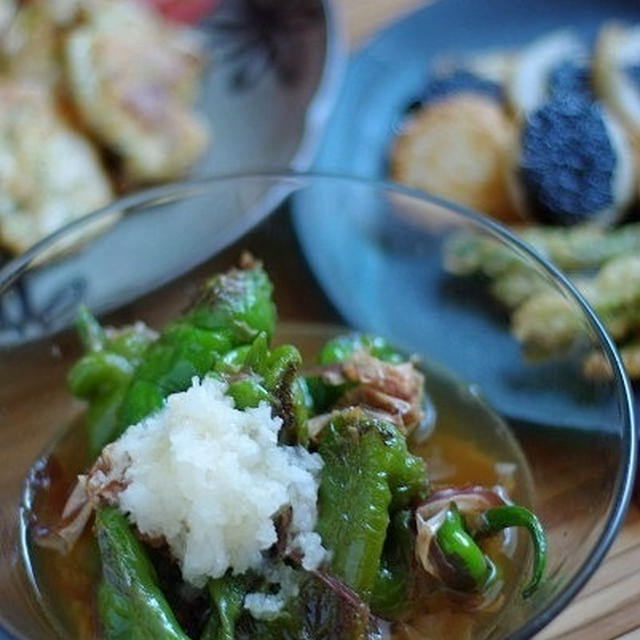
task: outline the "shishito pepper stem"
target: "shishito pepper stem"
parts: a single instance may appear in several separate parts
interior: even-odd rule
[[[443,521],[436,535],[437,544],[447,560],[471,579],[474,588],[482,589],[487,582],[492,572],[491,565],[484,553],[467,530],[463,518],[454,502],[452,502],[447,510]]]
[[[529,598],[538,587],[545,569],[547,557],[547,538],[538,517],[526,508],[518,505],[503,505],[487,509],[482,516],[482,523],[477,535],[489,535],[510,527],[524,527],[530,534],[534,549],[533,567],[531,579],[523,591],[523,598]]]
[[[78,312],[78,317],[76,323],[80,339],[84,347],[87,352],[93,352],[102,350],[107,341],[106,334],[102,326],[85,305],[80,305]]]

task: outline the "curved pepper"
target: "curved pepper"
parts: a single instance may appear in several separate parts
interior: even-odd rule
[[[442,523],[436,535],[436,539],[439,549],[446,559],[457,571],[458,577],[455,583],[450,585],[454,588],[465,590],[484,590],[490,578],[495,572],[495,567],[489,558],[483,552],[467,529],[464,521],[455,503],[452,502],[446,512]]]
[[[96,532],[102,560],[103,578],[99,591],[98,604],[106,640],[190,640],[179,625],[167,601],[157,584],[155,571],[143,547],[131,531],[125,515],[112,507],[102,507],[96,511]]]
[[[478,540],[510,527],[524,527],[529,532],[534,548],[534,554],[532,576],[523,591],[523,598],[529,598],[538,587],[546,566],[547,546],[546,537],[540,521],[531,511],[519,505],[505,504],[488,508],[479,514],[478,524],[472,529],[468,526],[455,501],[451,501],[442,518],[435,536],[436,552],[444,561],[444,566],[440,567],[440,579],[453,589],[464,591],[484,591],[497,575],[497,569],[490,557],[478,546]]]
[[[500,505],[486,510],[482,515],[481,524],[477,534],[480,536],[489,535],[509,527],[523,527],[529,532],[534,548],[533,568],[531,577],[529,582],[523,591],[523,598],[529,598],[538,587],[545,569],[547,556],[547,539],[543,528],[537,516],[524,507],[517,505]]]

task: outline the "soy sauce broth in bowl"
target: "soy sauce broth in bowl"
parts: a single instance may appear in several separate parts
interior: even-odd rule
[[[163,188],[117,204],[126,214],[116,226],[86,246],[49,264],[37,264],[37,254],[63,238],[55,237],[4,270],[3,303],[15,310],[17,275],[23,297],[37,300],[71,278],[83,278],[81,298],[104,326],[125,326],[140,320],[159,332],[189,307],[207,276],[231,269],[245,249],[261,260],[273,284],[278,320],[269,351],[295,344],[302,356],[299,373],[332,381],[331,401],[315,392],[309,455],[325,454],[318,477],[317,520],[310,529],[332,553],[310,570],[322,585],[285,598],[285,609],[316,601],[316,622],[330,611],[341,610],[343,625],[322,632],[349,638],[417,638],[444,637],[495,638],[531,636],[561,610],[596,568],[619,527],[629,495],[635,443],[628,388],[612,346],[595,318],[563,278],[497,225],[432,198],[385,184],[336,177],[278,175],[230,177]],[[88,471],[100,450],[87,427],[87,405],[68,392],[66,376],[84,352],[72,324],[78,312],[76,305],[62,306],[46,324],[32,321],[23,337],[3,324],[0,405],[6,418],[0,436],[2,511],[0,542],[7,566],[0,574],[0,621],[10,638],[106,638],[96,604],[102,564],[93,532],[105,523],[89,524],[66,556],[39,544],[57,524],[78,475]],[[584,338],[559,359],[534,362],[512,343],[510,368],[492,356],[498,335],[510,336],[495,314],[449,278],[442,262],[441,243],[460,227],[492,237],[564,297],[578,315]],[[328,432],[339,452],[352,441],[339,439],[349,433],[360,442],[386,434],[382,440],[406,457],[393,473],[405,474],[402,492],[390,480],[384,540],[404,531],[417,538],[417,510],[432,527],[438,550],[447,561],[431,574],[414,572],[421,559],[415,545],[406,559],[420,583],[404,591],[418,600],[413,607],[390,596],[394,589],[362,586],[361,575],[373,575],[393,586],[394,543],[367,557],[357,572],[350,568],[362,504],[343,509],[348,524],[326,525],[326,513],[343,506],[336,485],[347,495],[355,480],[347,473],[341,481]],[[378,336],[403,358],[383,366],[411,366],[425,378],[420,424],[407,432],[377,425],[389,421],[389,399],[363,389],[362,362],[318,360],[328,340],[346,332]],[[187,585],[161,543],[145,547],[162,594],[187,638],[214,634],[215,601],[204,584]],[[538,516],[548,542],[547,566],[537,587],[523,598],[534,564],[530,537],[525,528],[508,528],[495,535],[480,536],[464,497],[483,500],[481,513],[500,505],[504,496]],[[452,502],[463,517],[462,531],[496,570],[494,593],[463,582],[470,574],[452,568],[456,552],[439,535],[428,507],[443,498],[435,514],[447,515]],[[290,637],[292,627],[279,614],[256,626],[250,619],[248,593],[275,596],[284,583],[263,575],[268,583],[245,588],[235,631],[238,638],[252,638],[251,630],[267,628],[274,637]],[[505,388],[518,395],[565,403],[557,420],[540,421],[540,413],[512,412]],[[595,350],[611,363],[612,377],[595,384],[580,376],[582,358]],[[302,559],[290,550],[270,550],[269,563],[286,556],[291,571],[300,571]],[[486,352],[485,372],[459,365],[465,355]],[[427,483],[409,481],[406,469],[425,461]],[[349,225],[360,230],[360,243],[346,242],[344,229]],[[373,408],[373,414],[353,416],[354,405]],[[330,467],[339,479],[321,487]],[[397,296],[412,287],[412,297],[401,305]],[[398,524],[400,511],[407,512],[407,527]],[[369,345],[363,351],[372,357],[383,356]],[[139,526],[129,527],[139,544]],[[335,394],[335,379],[346,386]],[[441,358],[444,344],[453,355]],[[354,537],[333,535],[333,528]],[[318,589],[332,598],[317,598]]]
[[[469,389],[437,369],[425,370],[430,394],[425,427],[431,435],[416,434],[409,441],[410,450],[425,460],[434,492],[440,487],[499,486],[517,503],[532,504],[535,498],[529,469],[521,449],[498,416]],[[100,637],[100,623],[95,596],[100,575],[100,559],[93,532],[88,527],[69,554],[63,554],[39,545],[37,536],[50,535],[46,530],[35,531],[32,520],[30,534],[36,536],[29,545],[27,555],[41,601],[55,619],[63,623],[68,636],[84,638]],[[426,637],[447,638],[453,625],[459,638],[480,636],[493,626],[497,616],[522,588],[523,579],[530,571],[528,541],[524,532],[513,530],[507,540],[493,541],[492,555],[500,567],[499,590],[502,596],[489,595],[492,601],[485,606],[472,605],[465,594],[444,590],[435,597],[428,590],[421,594],[421,614],[413,614],[395,624],[391,638],[411,638],[417,633]],[[27,488],[26,500],[37,525],[58,521],[79,474],[87,470],[79,461],[89,458],[85,421],[82,417],[71,425],[49,454],[44,456],[36,465]],[[328,341],[334,336],[335,328],[319,325],[284,325],[278,335],[278,342],[297,344],[312,362],[317,352],[309,349],[324,333]],[[203,615],[202,603],[193,610]],[[198,620],[191,622],[196,632]]]

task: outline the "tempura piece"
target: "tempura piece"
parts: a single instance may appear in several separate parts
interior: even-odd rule
[[[586,224],[568,227],[535,226],[516,230],[520,236],[545,257],[561,269],[568,271],[577,271],[599,267],[610,260],[626,254],[640,251],[640,223],[629,223],[616,228],[605,228],[592,224]],[[445,262],[447,270],[458,275],[468,275],[478,272],[493,277],[510,273],[523,263],[514,253],[493,238],[463,231],[452,235],[448,238],[445,248]]]
[[[628,374],[634,378],[640,378],[640,235],[640,223],[630,223],[616,228],[603,228],[589,223],[572,227],[532,227],[520,230],[520,235],[543,256],[563,270],[594,309],[617,344]],[[477,274],[487,278],[491,294],[512,313],[511,324],[513,335],[521,341],[529,354],[537,356],[548,356],[573,345],[584,333],[577,309],[539,273],[494,238],[461,230],[448,237],[444,249],[445,268],[451,273],[461,276]],[[611,374],[608,363],[601,353],[594,353],[585,360],[583,370],[590,378],[602,378]]]
[[[640,378],[640,338],[635,338],[620,346],[618,350],[625,370],[628,376],[632,379],[636,379]],[[612,371],[610,363],[602,351],[593,351],[585,360],[583,364],[583,371],[586,377],[597,380],[606,380],[612,378]]]
[[[27,3],[21,3],[19,9],[11,14],[11,22],[7,26],[0,44],[0,51],[4,61],[5,71],[10,75],[21,80],[28,80],[52,87],[62,80],[61,48],[65,29],[77,17],[80,5],[84,0],[31,0]],[[0,33],[2,19],[0,15]]]
[[[581,317],[573,303],[554,289],[548,289],[529,298],[515,310],[511,322],[512,332],[517,339],[523,343],[528,353],[538,356],[547,356],[571,346],[584,330],[584,326]]]
[[[620,339],[624,338],[630,333],[637,329],[640,322],[640,254],[629,254],[608,262],[593,279],[593,292],[586,295],[613,338]]]
[[[519,268],[504,274],[496,278],[490,285],[490,289],[495,298],[510,309],[515,308],[521,304],[531,296],[548,289],[548,282],[535,271],[528,269]]]
[[[582,288],[583,293],[602,321],[613,339],[623,340],[640,326],[640,256],[630,254],[615,259],[606,264],[591,281],[587,281]],[[512,320],[512,329],[515,336],[522,341],[527,349],[538,354],[547,355],[570,346],[583,334],[584,330],[578,309],[556,290],[548,290],[530,297],[514,312]]]
[[[517,220],[504,177],[510,151],[514,142],[515,130],[500,104],[489,97],[466,93],[449,97],[425,105],[408,117],[402,134],[397,138],[392,153],[392,176],[396,181],[425,190],[505,221]]]
[[[56,111],[51,93],[46,88],[4,79],[0,84],[0,244],[13,253],[22,252],[47,235],[74,219],[107,204],[112,198],[111,185],[101,165],[97,153],[88,141],[69,127]]]
[[[192,105],[205,61],[202,38],[196,32],[188,28],[174,26],[140,4],[109,0],[97,0],[84,7],[85,22],[70,33],[65,44],[65,57],[71,98],[87,129],[102,143],[122,158],[126,181],[134,183],[172,179],[183,175],[203,152],[208,141],[209,133],[205,121],[193,112]]]

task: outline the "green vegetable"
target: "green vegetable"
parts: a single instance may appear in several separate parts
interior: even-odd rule
[[[225,332],[235,346],[251,342],[262,331],[270,338],[274,331],[276,314],[275,307],[271,298],[273,287],[262,267],[258,265],[245,269],[233,269],[225,273],[216,275],[207,281],[193,307],[185,316],[185,320],[188,324],[202,329]]]
[[[391,511],[405,508],[414,500],[424,498],[427,492],[427,482],[423,460],[408,452],[405,440],[396,427],[384,421],[368,417],[358,409],[348,409],[334,416],[322,432],[319,450],[324,462],[318,496],[319,513],[317,527],[325,546],[332,552],[331,571],[354,590],[366,601],[370,598],[376,582]]]
[[[396,363],[406,362],[407,358],[381,337],[358,333],[350,333],[348,334],[340,335],[326,342],[319,353],[317,359],[317,363],[322,366],[345,362],[356,350],[366,350],[373,356],[385,362]],[[306,377],[306,384],[311,399],[314,412],[321,413],[330,409],[338,400],[354,383],[348,382],[338,385],[326,383],[321,376],[311,375]]]
[[[269,402],[273,407],[275,414],[282,418],[283,422],[279,437],[281,443],[306,445],[308,441],[307,420],[311,403],[308,396],[305,382],[299,373],[302,362],[300,352],[293,345],[281,345],[270,351],[268,345],[268,336],[264,333],[260,333],[250,346],[232,350],[217,363],[215,370],[223,379],[229,378],[229,393],[234,399],[238,408],[256,407],[261,401]]]
[[[297,348],[291,345],[281,345],[273,350],[268,356],[263,374],[266,386],[277,399],[276,413],[283,419],[283,425],[280,431],[279,440],[282,444],[301,444],[305,447],[308,443],[307,421],[309,414],[310,404],[306,384],[304,380],[299,373],[302,363],[301,355]]]
[[[212,612],[200,640],[235,640],[236,636],[235,631],[236,624],[243,611],[243,602],[248,589],[250,577],[244,575],[238,576],[226,576],[209,582],[208,587],[211,600],[215,608]]]
[[[414,508],[428,496],[429,488],[423,459],[409,453],[405,436],[396,426],[357,407],[332,413],[317,439],[317,449],[323,460],[318,497],[317,531],[331,554],[328,564],[311,573],[298,568],[293,575],[299,591],[272,620],[255,620],[243,606],[247,592],[272,593],[276,586],[251,573],[211,580],[199,596],[209,594],[209,608],[187,605],[188,616],[182,617],[185,596],[158,564],[166,596],[145,547],[132,532],[125,515],[112,506],[97,508],[95,528],[104,572],[97,597],[106,640],[189,640],[169,604],[170,599],[192,636],[199,634],[208,615],[200,640],[367,640],[376,634],[376,615],[391,620],[404,619],[425,596],[418,570]],[[275,321],[270,282],[259,266],[211,277],[193,306],[156,336],[137,325],[114,334],[104,330],[90,312],[81,309],[78,329],[86,352],[69,373],[69,384],[74,394],[89,401],[89,434],[94,454],[126,429],[162,406],[167,395],[187,389],[194,378],[209,375],[225,381],[236,406],[241,410],[267,402],[283,421],[279,443],[308,445],[307,418],[329,407],[338,396],[360,384],[360,371],[331,385],[320,376],[302,377],[302,354],[291,344],[269,348]],[[433,540],[444,558],[447,572],[464,578],[464,590],[476,592],[490,584],[497,570],[478,541],[508,526],[525,526],[532,536],[535,552],[533,575],[525,590],[525,597],[537,588],[545,565],[546,541],[540,523],[528,510],[510,505],[485,510],[473,532],[452,501]],[[359,349],[386,363],[403,363],[408,359],[379,337],[351,333],[328,341],[317,358],[321,367],[345,362]],[[298,567],[294,553],[284,561]]]
[[[281,613],[274,620],[256,620],[246,613],[236,625],[236,640],[366,640],[379,635],[368,633],[372,628],[372,623],[367,606],[358,596],[338,581],[329,576],[304,573],[301,578],[300,591],[298,596],[291,599]]]
[[[275,309],[271,300],[272,286],[261,267],[257,266],[250,269],[236,270],[211,278],[206,284],[194,306],[184,315],[165,329],[158,341],[151,346],[141,364],[136,370],[123,398],[118,414],[118,423],[113,438],[117,437],[129,426],[138,422],[154,411],[162,407],[164,398],[170,394],[188,389],[194,376],[201,377],[212,369],[217,360],[232,349],[250,343],[262,332],[269,338],[273,330],[275,321]]]
[[[318,363],[322,365],[346,361],[353,352],[357,350],[366,350],[373,356],[386,362],[397,363],[405,362],[408,358],[399,352],[383,338],[376,336],[358,333],[351,333],[338,336],[328,341],[323,347],[318,356]]]
[[[76,321],[76,325],[79,337],[86,351],[91,352],[102,350],[106,345],[108,341],[106,333],[103,328],[86,306],[81,305],[78,311],[78,317]]]
[[[402,510],[393,514],[388,528],[379,569],[370,602],[372,611],[377,615],[390,620],[397,619],[405,612],[413,607],[412,599],[415,576],[415,553],[416,535],[412,527],[413,513],[409,510]]]
[[[486,510],[482,517],[482,524],[478,532],[480,536],[489,535],[509,527],[523,527],[529,532],[534,549],[533,568],[531,577],[529,582],[523,591],[523,597],[530,597],[539,586],[546,565],[547,553],[547,539],[543,528],[537,516],[524,507],[517,505],[503,505]]]
[[[158,587],[155,571],[142,545],[132,533],[125,516],[114,507],[102,507],[96,511],[96,532],[102,560],[103,578],[99,592],[99,610],[106,640],[190,640],[180,627],[166,599]]]
[[[250,377],[232,381],[228,385],[227,393],[234,399],[235,407],[242,410],[252,407],[257,407],[261,402],[274,403],[274,399],[271,393],[264,387],[259,378],[255,377]]]
[[[119,412],[117,430],[112,436],[115,440],[127,427],[138,422],[163,406],[164,398],[173,393],[186,390],[195,376],[201,377],[210,370],[217,356],[230,348],[231,344],[226,336],[215,332],[203,330],[180,322],[167,327],[157,342],[151,346],[142,363],[138,366],[126,391]]]
[[[77,361],[69,372],[67,380],[69,388],[73,394],[88,401],[87,418],[88,439],[91,459],[96,457],[105,444],[111,440],[117,428],[117,413],[135,370],[142,360],[154,338],[153,333],[140,324],[124,328],[110,338],[96,319],[85,307],[81,307],[77,322],[78,331],[87,353]]]
[[[613,259],[624,255],[636,253],[640,250],[640,223],[630,223],[614,227],[591,224],[576,225],[571,227],[532,226],[519,230],[521,236],[539,252],[564,271],[569,272],[595,269]],[[459,275],[481,272],[492,278],[510,272],[523,269],[522,260],[504,244],[489,236],[467,231],[461,231],[448,236],[445,248],[445,260],[448,270]]]
[[[487,509],[480,514],[480,523],[474,531],[470,530],[456,503],[452,501],[447,510],[443,521],[436,534],[436,542],[446,561],[454,570],[450,575],[450,579],[444,578],[451,588],[466,591],[482,591],[492,582],[497,573],[497,568],[489,557],[479,546],[478,540],[510,527],[522,527],[527,529],[531,537],[534,548],[534,554],[532,575],[529,582],[523,591],[523,597],[530,597],[539,586],[546,565],[547,545],[546,536],[539,520],[530,510],[518,505],[503,505]]]
[[[446,512],[444,520],[437,533],[436,538],[437,543],[446,560],[454,567],[461,578],[453,587],[468,590],[481,590],[485,588],[490,578],[494,573],[493,564],[480,548],[467,529],[463,518],[454,502],[452,502]]]

